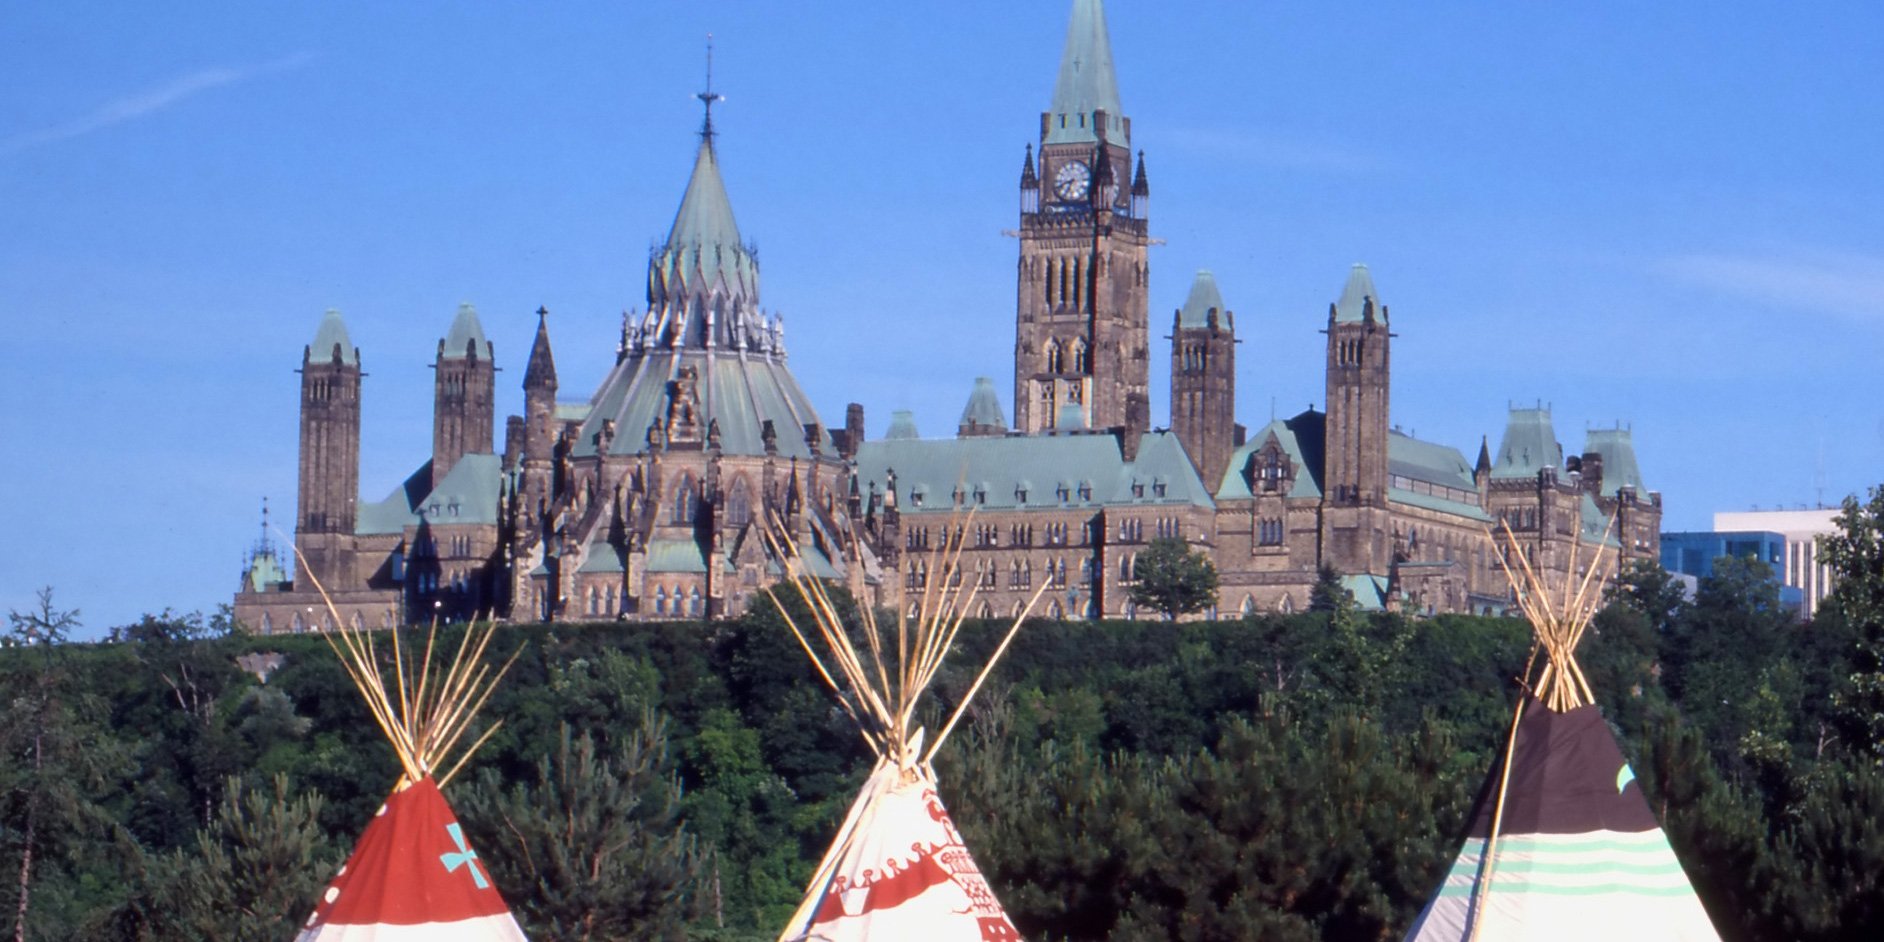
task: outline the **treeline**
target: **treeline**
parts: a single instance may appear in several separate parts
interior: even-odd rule
[[[1329,598],[1324,611],[1214,623],[1035,623],[1026,627],[938,762],[946,801],[1003,902],[1028,939],[1395,939],[1439,883],[1510,720],[1516,681],[1532,652],[1529,628],[1511,619],[1367,617]],[[399,773],[336,659],[317,636],[246,637],[196,617],[161,615],[115,630],[111,644],[31,644],[0,651],[0,915],[33,940],[288,940]],[[484,714],[504,724],[447,791],[486,862],[534,940],[771,939],[790,913],[871,762],[861,739],[818,681],[775,612],[725,624],[525,626],[502,630],[494,647],[524,652]],[[1884,925],[1884,678],[1877,656],[1884,617],[1884,556],[1874,527],[1828,553],[1843,566],[1874,566],[1875,584],[1854,578],[1813,625],[1790,621],[1759,563],[1726,562],[1688,603],[1658,570],[1634,571],[1580,651],[1595,692],[1725,939],[1874,939]],[[1004,625],[971,625],[938,686],[935,718],[953,706]],[[9,620],[14,641],[56,639],[76,627],[53,600]],[[236,665],[255,652],[281,655],[265,683]]]

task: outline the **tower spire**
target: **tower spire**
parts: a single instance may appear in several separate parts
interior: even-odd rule
[[[713,141],[712,108],[715,103],[724,100],[724,96],[714,92],[712,86],[713,37],[711,33],[707,35],[706,54],[706,70],[705,89],[694,96],[704,105],[704,113],[701,136],[706,145],[710,147]]]

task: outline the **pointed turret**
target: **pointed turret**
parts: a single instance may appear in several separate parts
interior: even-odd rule
[[[431,484],[436,487],[464,455],[494,453],[494,369],[492,344],[486,338],[474,306],[461,303],[445,337],[440,340],[435,368],[434,445]]]
[[[1232,453],[1242,440],[1235,419],[1235,354],[1234,319],[1224,302],[1212,272],[1201,270],[1196,273],[1186,301],[1174,315],[1170,385],[1170,424],[1203,481],[1220,481]]]
[[[553,393],[557,386],[557,376],[546,321],[548,310],[540,306],[537,312],[539,321],[525,373],[523,383],[526,391],[547,387]]]
[[[359,366],[358,349],[351,343],[349,334],[340,312],[329,308],[322,317],[313,341],[304,351],[304,362],[325,364],[332,362],[355,367]]]
[[[726,347],[755,350],[764,346],[763,319],[758,310],[759,292],[758,260],[751,249],[742,242],[720,171],[712,138],[704,132],[690,179],[666,241],[650,258],[647,296],[649,319],[638,340],[644,349]]]
[[[1177,327],[1182,328],[1220,327],[1232,330],[1233,324],[1230,313],[1225,306],[1213,274],[1207,270],[1198,270],[1184,305],[1178,312]]]
[[[1144,150],[1138,152],[1135,174],[1132,185],[1132,195],[1140,199],[1149,198],[1149,186],[1144,157]]]
[[[492,345],[486,338],[474,306],[469,303],[461,303],[446,336],[441,339],[438,354],[441,358],[450,359],[478,358],[488,361],[492,359]]]
[[[896,410],[892,412],[891,422],[885,434],[884,438],[888,440],[916,440],[921,437],[916,425],[913,412],[908,410]]]
[[[362,376],[359,351],[352,345],[340,313],[329,309],[322,318],[313,343],[304,350],[301,371],[300,432],[296,535],[299,563],[294,581],[298,588],[310,586],[309,575],[328,586],[343,585],[353,578],[354,544],[359,488],[359,450]]]
[[[718,167],[715,149],[710,141],[703,141],[698,150],[689,182],[666,241],[668,248],[684,245],[723,248],[737,248],[740,244],[738,229],[726,190]]]
[[[1492,467],[1492,463],[1488,446],[1488,437],[1481,436],[1481,448],[1475,466],[1475,476],[1488,474]]]
[[[1023,168],[1020,180],[1020,187],[1024,190],[1038,190],[1039,182],[1035,166],[1032,143],[1026,145],[1023,163]]]
[[[1380,301],[1369,271],[1365,264],[1356,262],[1352,267],[1349,276],[1339,299],[1331,308],[1331,320],[1336,323],[1356,323],[1372,319],[1384,322],[1386,318],[1386,308]]]
[[[1059,71],[1049,113],[1048,143],[1096,141],[1099,136],[1094,119],[1094,112],[1104,111],[1105,137],[1116,144],[1129,145],[1129,136],[1122,114],[1102,0],[1074,0]]]
[[[992,377],[976,377],[971,394],[962,413],[958,427],[958,437],[999,436],[1007,433],[1004,413]]]

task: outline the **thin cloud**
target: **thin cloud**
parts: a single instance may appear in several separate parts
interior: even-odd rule
[[[1165,137],[1166,145],[1212,156],[1244,160],[1278,168],[1347,174],[1373,173],[1384,168],[1378,158],[1319,143],[1265,133],[1231,129],[1178,128],[1168,132]]]
[[[1657,266],[1662,275],[1705,289],[1769,304],[1871,323],[1884,323],[1884,257],[1847,254],[1820,254],[1809,256],[1777,257],[1693,254],[1666,259]]]
[[[15,136],[0,143],[0,154],[11,154],[78,137],[154,114],[206,91],[267,75],[303,67],[314,59],[311,53],[302,52],[250,67],[206,69],[185,75],[155,87],[114,100],[91,112],[63,124]]]

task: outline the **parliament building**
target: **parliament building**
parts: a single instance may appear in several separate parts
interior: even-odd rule
[[[1331,272],[1328,310],[1301,312],[1300,330],[1326,333],[1324,405],[1249,431],[1236,422],[1236,316],[1211,273],[1198,271],[1169,320],[1169,350],[1152,347],[1149,266],[1151,182],[1119,94],[1101,0],[1075,0],[1056,83],[1021,165],[1018,273],[1010,416],[993,379],[975,379],[953,437],[922,438],[908,413],[894,413],[883,436],[868,437],[860,404],[827,426],[790,372],[783,319],[761,312],[759,258],[739,232],[715,148],[711,93],[690,179],[666,237],[649,256],[645,307],[623,315],[613,369],[580,398],[564,398],[543,311],[523,370],[524,414],[506,418],[500,452],[495,437],[496,354],[472,306],[458,309],[437,346],[431,458],[380,501],[362,500],[358,475],[363,361],[339,312],[327,311],[302,354],[295,555],[261,542],[246,555],[235,614],[253,632],[319,630],[338,616],[362,628],[488,615],[517,621],[704,620],[740,615],[780,572],[758,530],[766,518],[782,519],[813,568],[833,578],[859,574],[873,586],[919,589],[933,579],[974,580],[977,615],[1010,615],[1046,583],[1040,613],[1057,618],[1132,618],[1135,559],[1155,538],[1177,537],[1213,558],[1222,584],[1210,617],[1302,610],[1322,570],[1334,571],[1364,610],[1502,612],[1512,601],[1490,532],[1509,526],[1533,565],[1562,572],[1600,541],[1622,562],[1657,559],[1662,496],[1645,488],[1628,428],[1591,429],[1581,450],[1566,455],[1545,408],[1512,408],[1495,450],[1487,436],[1471,461],[1457,447],[1413,438],[1390,424],[1393,319],[1366,266]],[[1151,356],[1170,356],[1167,425],[1152,424]],[[935,547],[958,536],[966,545],[957,569],[933,572]]]

